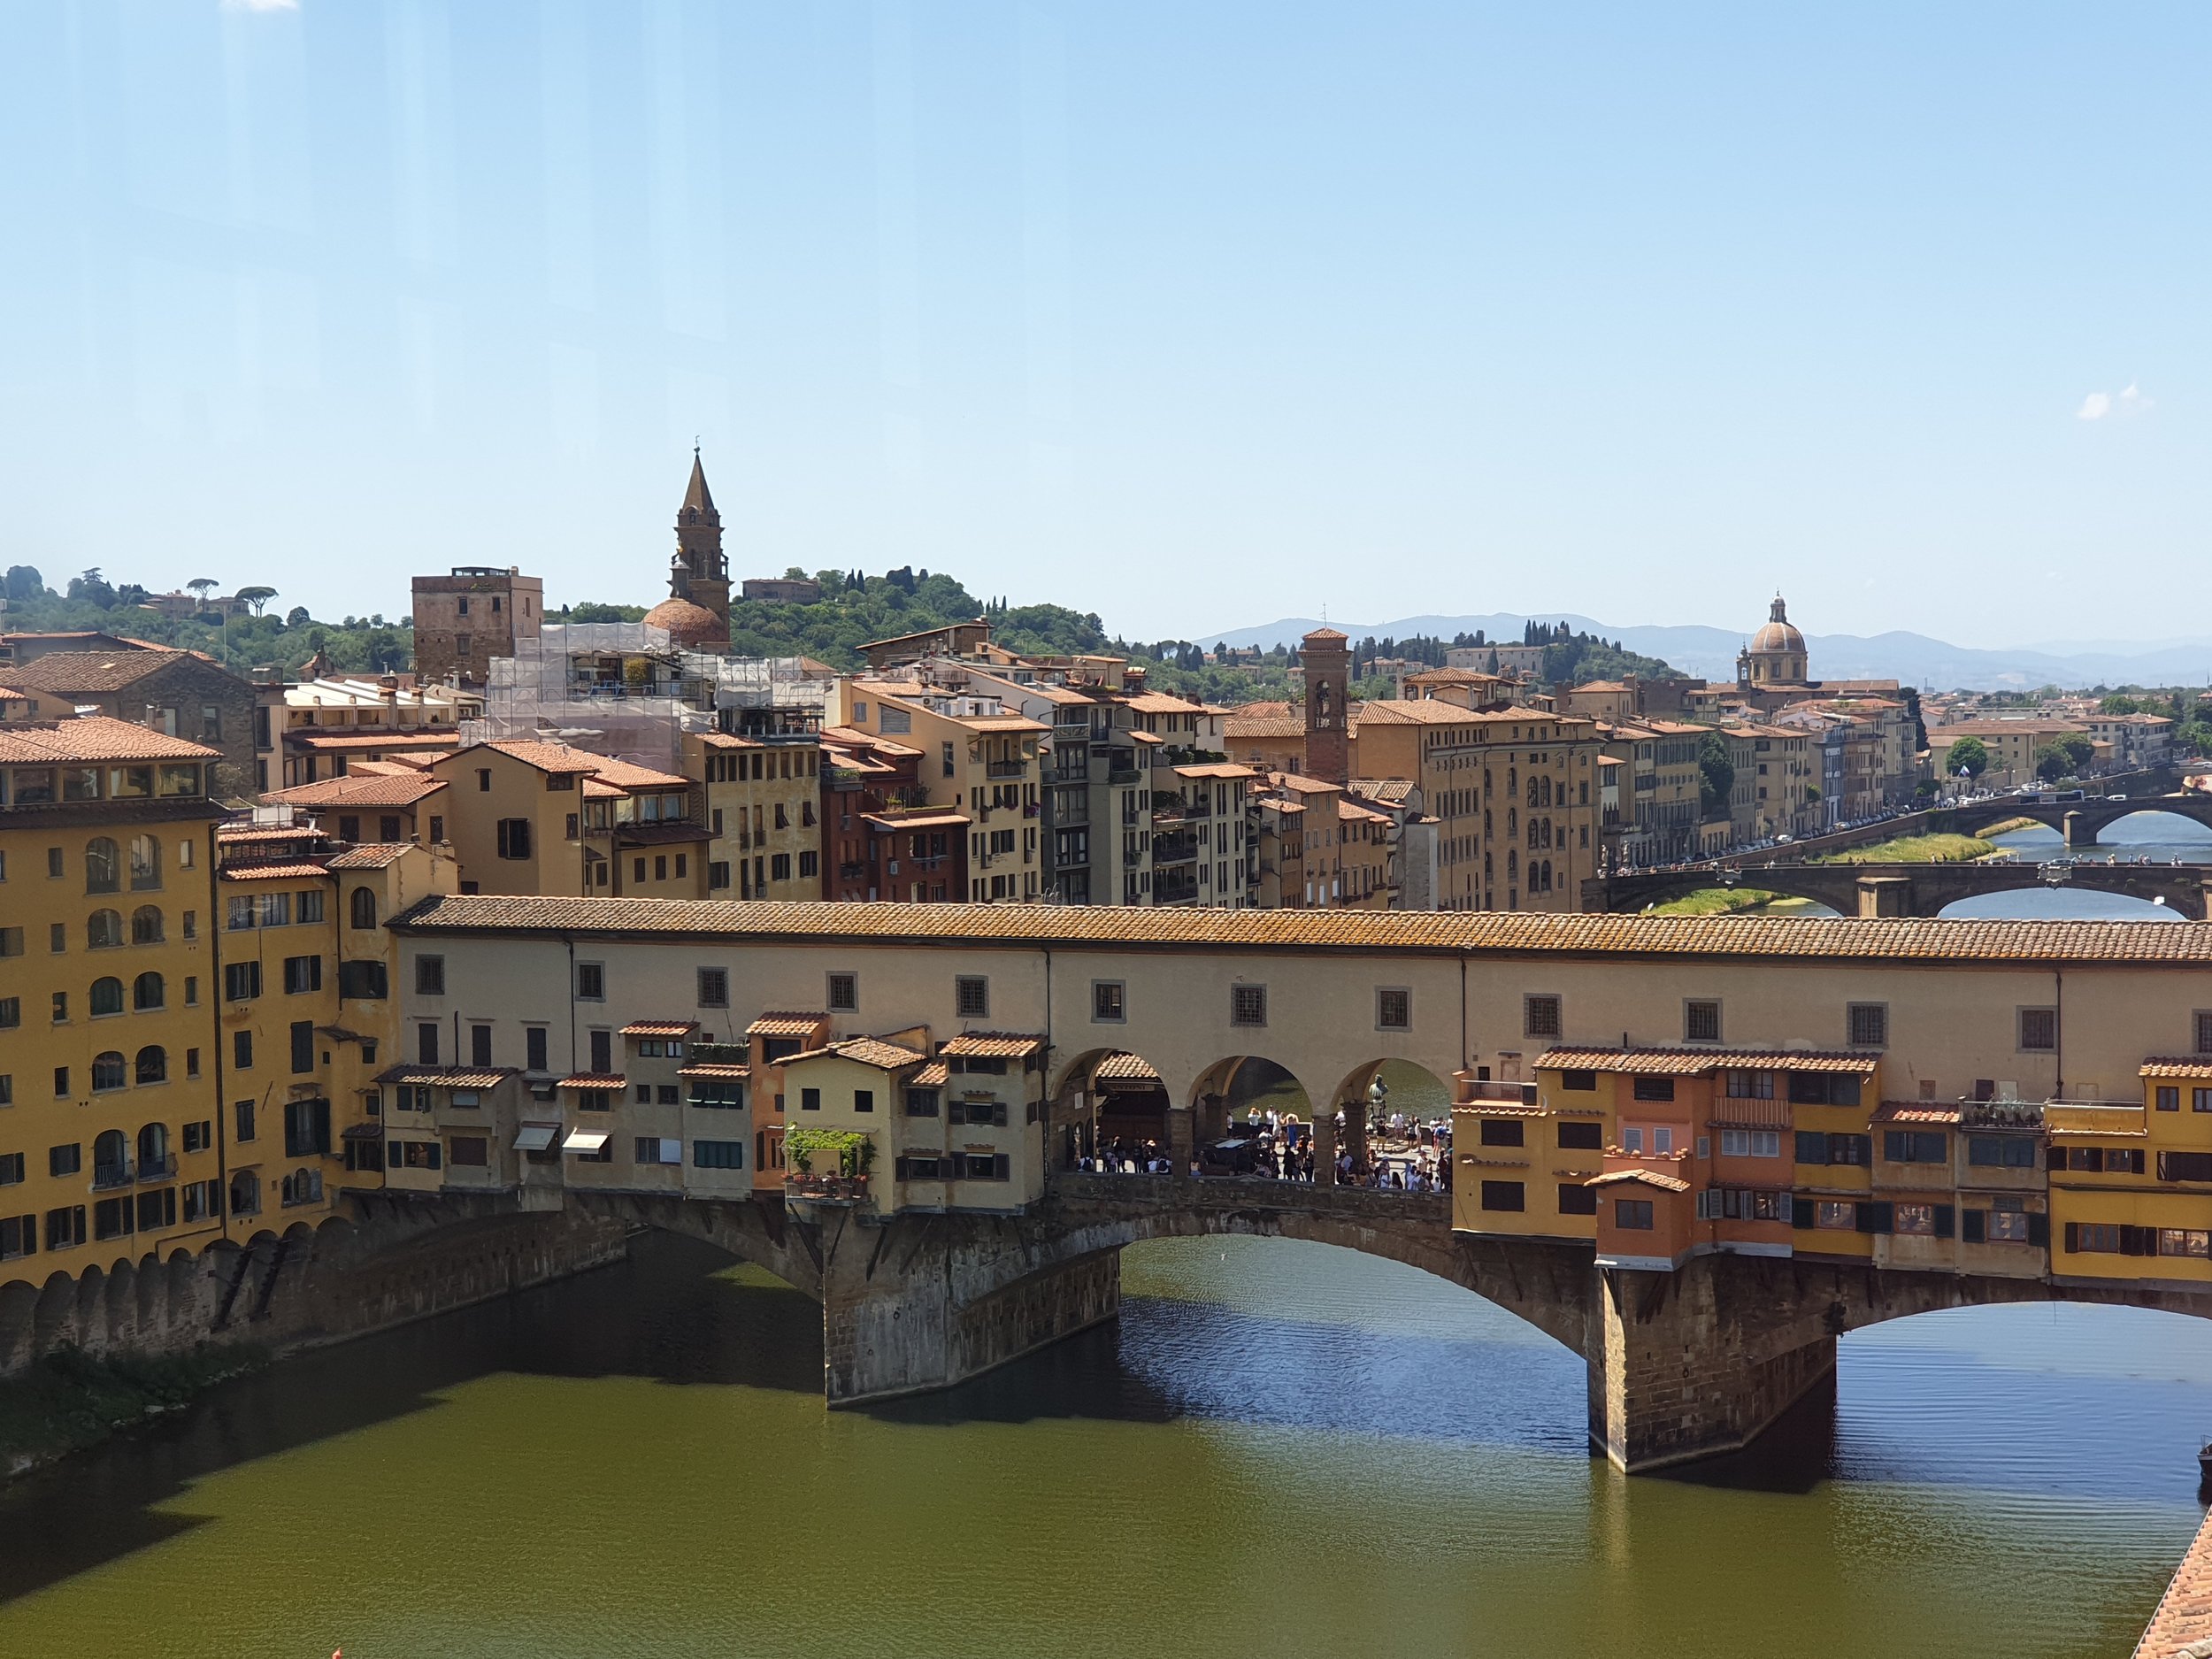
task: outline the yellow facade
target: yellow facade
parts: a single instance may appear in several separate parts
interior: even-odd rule
[[[2147,1062],[2140,1101],[2055,1102],[2044,1108],[2050,1148],[2048,1176],[2055,1273],[2078,1279],[2212,1282],[2212,1056]]]
[[[461,892],[563,897],[611,892],[611,872],[589,869],[583,836],[583,780],[597,771],[597,758],[557,744],[540,742],[480,743],[437,760],[430,770],[446,782],[444,828],[457,859]],[[594,884],[590,877],[605,872],[608,879]]]
[[[706,897],[799,902],[825,896],[820,867],[824,839],[820,822],[821,749],[818,733],[745,735],[713,733],[685,735],[686,770],[703,789],[709,844]]]

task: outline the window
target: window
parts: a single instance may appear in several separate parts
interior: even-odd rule
[[[1377,1014],[1376,1020],[1378,1030],[1409,1031],[1410,1024],[1410,991],[1403,987],[1379,987],[1377,993]]]
[[[1780,1156],[1779,1132],[1770,1130],[1724,1129],[1721,1133],[1721,1151],[1724,1156],[1742,1156],[1777,1157]]]
[[[1615,1225],[1619,1229],[1648,1231],[1654,1228],[1654,1208],[1651,1201],[1620,1199],[1615,1202]]]
[[[1937,1206],[1930,1203],[1901,1202],[1893,1205],[1893,1227],[1895,1233],[1932,1236],[1937,1233],[1936,1217]]]
[[[309,1072],[314,1069],[314,1025],[312,1020],[293,1021],[289,1026],[290,1047],[290,1070],[295,1073]]]
[[[87,948],[96,949],[119,948],[124,943],[123,920],[119,912],[111,909],[101,909],[88,915],[87,925]]]
[[[1525,1144],[1524,1125],[1519,1120],[1484,1118],[1479,1123],[1479,1143],[1485,1146],[1519,1147]]]
[[[50,1177],[63,1178],[76,1175],[81,1171],[81,1143],[68,1143],[50,1147],[49,1164]]]
[[[19,1217],[0,1217],[0,1259],[10,1259],[31,1254],[36,1250],[36,1218],[34,1214]]]
[[[1852,1003],[1847,1006],[1847,1031],[1848,1046],[1858,1048],[1882,1048],[1887,1045],[1887,1005],[1881,1003]]]
[[[2057,1046],[2057,1014],[2054,1008],[2030,1008],[2018,1010],[2018,1046],[2021,1050],[2033,1052],[2054,1052]]]
[[[693,1162],[695,1168],[741,1171],[745,1166],[744,1156],[745,1143],[741,1140],[699,1140],[693,1142]]]
[[[19,1153],[0,1154],[0,1186],[22,1184],[26,1179],[26,1155]]]
[[[1992,1210],[1985,1219],[1985,1236],[1990,1242],[2037,1243],[2037,1218],[2020,1210],[1998,1208]]]
[[[1485,1180],[1480,1183],[1479,1199],[1481,1210],[1493,1211],[1520,1212],[1525,1210],[1525,1184],[1518,1181],[1499,1180]]]
[[[420,995],[443,995],[445,992],[444,962],[441,956],[418,956],[415,959],[415,992]]]
[[[208,1151],[212,1146],[212,1123],[207,1119],[183,1125],[182,1135],[183,1150],[188,1154]]]
[[[607,1074],[612,1072],[612,1033],[605,1028],[595,1028],[588,1033],[589,1068],[595,1074]]]
[[[127,1064],[125,1056],[119,1051],[110,1050],[96,1055],[90,1066],[91,1087],[96,1093],[123,1088],[127,1083]]]
[[[262,964],[258,960],[228,964],[225,967],[225,999],[230,1002],[244,1002],[258,997],[262,992]]]
[[[1671,1077],[1659,1076],[1637,1076],[1632,1080],[1632,1095],[1635,1100],[1647,1102],[1671,1102],[1675,1097],[1675,1082]]]
[[[1571,1149],[1601,1149],[1603,1141],[1603,1125],[1594,1121],[1563,1121],[1555,1125],[1558,1148]]]
[[[1851,1073],[1801,1072],[1789,1073],[1788,1097],[1793,1103],[1808,1104],[1858,1105],[1861,1099],[1861,1077]]]
[[[800,1092],[801,1097],[801,1110],[805,1111],[819,1111],[821,1104],[821,1093],[818,1087],[803,1087]]]
[[[251,1100],[241,1100],[234,1103],[234,1139],[242,1143],[251,1143],[256,1138],[256,1102]]]
[[[905,1110],[908,1117],[935,1118],[940,1114],[940,1094],[937,1089],[930,1087],[912,1087],[905,1089]]]
[[[472,1023],[470,1027],[470,1064],[481,1068],[489,1068],[493,1064],[493,1026],[486,1023]]]
[[[1597,1191],[1578,1183],[1563,1182],[1557,1186],[1557,1210],[1562,1215],[1595,1215],[1597,1207]]]
[[[373,929],[377,925],[377,902],[375,893],[368,887],[357,887],[352,890],[349,899],[349,919],[351,926],[357,930]]]
[[[1887,1161],[1903,1163],[1942,1163],[1947,1160],[1947,1135],[1942,1131],[1910,1131],[1887,1130],[1883,1134],[1883,1156]]]
[[[1561,1086],[1563,1090],[1581,1092],[1594,1092],[1597,1087],[1596,1071],[1585,1070],[1568,1070],[1561,1072]]]
[[[2154,1092],[2155,1110],[2162,1111],[2177,1111],[2179,1108],[2179,1089],[2177,1086],[2158,1086]]]
[[[318,956],[287,957],[284,962],[284,988],[287,995],[298,995],[319,992],[322,985],[322,959]]]
[[[96,1018],[122,1014],[124,1009],[124,997],[122,982],[119,978],[104,977],[95,980],[89,988],[88,1007],[91,1016]]]
[[[698,1005],[703,1008],[727,1008],[729,1002],[727,971],[723,968],[702,968],[697,970],[697,987]]]
[[[1231,987],[1231,1024],[1237,1026],[1258,1027],[1266,1025],[1266,987],[1261,985],[1238,984]]]
[[[158,890],[162,885],[159,841],[150,835],[142,835],[132,838],[129,849],[129,885],[134,891]]]
[[[439,1065],[440,1026],[436,1021],[418,1021],[416,1025],[418,1064],[428,1066]]]
[[[287,1157],[303,1157],[326,1154],[331,1150],[330,1102],[323,1098],[287,1102],[284,1108],[284,1144]]]
[[[1684,1003],[1685,1041],[1694,1042],[1718,1042],[1721,1037],[1721,1003],[1713,1000],[1690,1000]]]
[[[24,931],[20,926],[0,927],[0,958],[22,956],[25,953]]]
[[[119,890],[119,850],[116,842],[106,837],[95,837],[87,842],[84,856],[87,894],[116,892]],[[60,849],[50,850],[50,875],[60,875]]]
[[[1125,1021],[1125,984],[1119,981],[1094,981],[1093,986],[1093,1018],[1094,1023],[1122,1023]]]
[[[2157,1175],[2159,1179],[2172,1181],[2212,1181],[2212,1152],[2160,1151],[2157,1160]]]
[[[165,1082],[167,1078],[165,1049],[157,1045],[148,1045],[138,1050],[134,1062],[134,1082],[141,1087]]]
[[[603,964],[594,963],[578,963],[576,966],[576,996],[580,1001],[603,1001],[605,996],[605,979]]]
[[[659,1137],[646,1136],[634,1138],[634,1162],[642,1165],[681,1164],[682,1158],[680,1141]]]
[[[526,1071],[542,1072],[549,1071],[549,1030],[543,1026],[526,1027]]]
[[[985,1018],[989,1017],[988,981],[987,978],[963,976],[955,979],[956,1017],[964,1019]]]
[[[163,911],[155,905],[137,906],[133,914],[131,923],[132,943],[136,946],[163,943],[165,933]]]
[[[531,856],[530,820],[526,818],[502,818],[496,823],[497,856],[508,860],[527,860]]]
[[[448,1144],[448,1162],[450,1166],[480,1168],[488,1167],[488,1140],[483,1137],[472,1136],[455,1136]]]
[[[2205,1259],[2212,1256],[2212,1233],[2206,1231],[2162,1228],[2157,1233],[2157,1254],[2165,1256]]]
[[[82,1245],[88,1240],[86,1207],[80,1205],[50,1210],[45,1213],[46,1248],[52,1250]]]
[[[855,1089],[853,1098],[853,1109],[856,1113],[872,1113],[874,1107],[874,1092],[871,1089]]]
[[[383,1000],[389,995],[387,965],[381,961],[368,959],[341,961],[338,973],[338,992],[342,999],[365,1000]]]
[[[1855,1230],[1856,1225],[1856,1206],[1852,1202],[1817,1201],[1812,1207],[1814,1228],[1823,1230]]]
[[[952,1179],[957,1179],[1004,1181],[1010,1179],[1010,1160],[1006,1154],[955,1154],[950,1157]]]
[[[1562,1032],[1562,1000],[1557,995],[1531,995],[1525,996],[1524,1034],[1529,1037],[1557,1038]]]
[[[1970,1135],[1967,1141],[1967,1163],[1973,1166],[2032,1169],[2036,1166],[2036,1144],[2031,1137],[2019,1135]]]
[[[857,975],[850,972],[831,972],[826,979],[826,1007],[833,1011],[855,1011],[857,1007]]]
[[[1770,1100],[1774,1097],[1774,1074],[1770,1071],[1732,1069],[1726,1073],[1726,1094],[1728,1098]]]

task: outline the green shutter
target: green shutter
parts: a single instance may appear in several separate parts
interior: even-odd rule
[[[2031,1212],[2028,1217],[2028,1240],[2032,1246],[2047,1247],[2050,1236],[2049,1218],[2047,1214]]]
[[[1799,1230],[1809,1230],[1814,1228],[1817,1200],[1801,1194],[1793,1194],[1792,1199],[1793,1226]]]
[[[1952,1205],[1934,1205],[1934,1236],[1940,1238],[1952,1238],[1955,1232],[1955,1210]]]
[[[1962,1242],[1974,1243],[1985,1243],[1985,1225],[1986,1211],[1969,1209],[1961,1214],[1961,1235]]]
[[[2067,1254],[2078,1253],[2080,1248],[2079,1235],[2079,1224],[2075,1222],[2064,1223],[2063,1238],[2063,1248]]]
[[[1893,1230],[1893,1205],[1888,1202],[1864,1201],[1857,1204],[1857,1231],[1871,1234],[1888,1234]]]

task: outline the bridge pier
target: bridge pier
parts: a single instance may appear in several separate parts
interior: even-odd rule
[[[1809,1330],[1803,1307],[1791,1299],[1786,1276],[1760,1271],[1769,1264],[1752,1257],[1697,1256],[1671,1273],[1598,1268],[1587,1359],[1591,1444],[1627,1473],[1643,1472],[1738,1450],[1749,1444],[1836,1366],[1836,1334],[1816,1321]]]
[[[2085,837],[2081,833],[2083,827],[2081,813],[2069,810],[2062,817],[2061,829],[2064,846],[2070,851],[2079,846],[2094,841],[2093,832]]]
[[[1858,879],[1855,884],[1858,902],[1856,913],[1861,918],[1913,916],[1913,880],[1909,876],[1865,876]]]

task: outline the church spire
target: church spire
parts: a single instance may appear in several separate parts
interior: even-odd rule
[[[687,487],[680,511],[680,524],[703,522],[718,526],[719,519],[704,474],[698,445],[695,444],[695,459]]]

